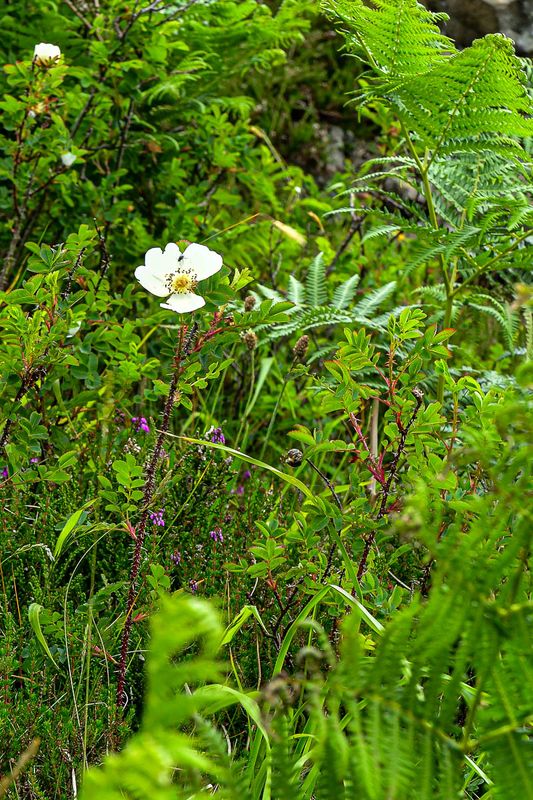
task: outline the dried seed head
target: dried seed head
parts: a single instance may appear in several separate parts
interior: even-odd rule
[[[245,297],[244,304],[244,309],[247,313],[248,312],[252,311],[256,304],[256,299],[253,295],[249,295]]]
[[[303,452],[295,448],[288,451],[285,457],[285,463],[292,467],[296,467],[301,465],[303,461]]]
[[[256,334],[251,330],[249,330],[240,335],[245,344],[247,348],[251,351],[255,350],[258,344],[258,338]]]
[[[304,362],[309,344],[309,337],[306,335],[302,335],[298,340],[295,345],[293,349],[293,356],[300,361]]]

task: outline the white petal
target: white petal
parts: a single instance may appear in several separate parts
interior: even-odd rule
[[[145,265],[151,273],[155,274],[161,277],[169,272],[168,265],[168,257],[165,256],[161,248],[155,247],[147,250],[145,257]]]
[[[222,256],[203,245],[194,243],[188,246],[183,254],[188,266],[194,270],[198,281],[204,280],[217,272],[221,269],[223,261]]]
[[[159,297],[165,297],[169,295],[169,290],[162,279],[150,268],[144,265],[141,265],[135,271],[135,276],[139,282],[146,290]]]
[[[35,45],[34,52],[34,57],[38,59],[55,59],[60,57],[61,52],[59,47],[50,43],[45,43],[41,42],[41,43]]]
[[[179,247],[176,243],[172,242],[167,244],[164,252],[166,256],[177,260],[181,255],[181,251]]]
[[[166,303],[161,303],[160,306],[166,309],[172,310],[178,313],[189,313],[205,305],[205,301],[202,297],[191,292],[187,293],[179,294],[172,294]]]

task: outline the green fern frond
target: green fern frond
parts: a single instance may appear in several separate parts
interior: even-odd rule
[[[276,290],[262,284],[258,284],[257,288],[263,296],[267,299],[272,300],[276,303],[285,301],[285,298]]]
[[[527,360],[533,360],[533,311],[529,308],[525,308],[523,312],[525,328],[526,332],[526,356]]]
[[[296,760],[291,748],[291,735],[293,728],[290,723],[286,713],[281,713],[275,717],[271,724],[273,731],[271,756],[272,760],[272,795],[275,800],[300,800],[301,796],[298,790],[298,772],[296,768]]]
[[[406,274],[442,255],[448,260],[455,256],[458,252],[472,244],[478,239],[479,229],[473,226],[468,226],[456,231],[449,231],[442,229],[438,232],[427,230],[418,238],[410,250],[405,269]]]
[[[333,294],[332,305],[339,310],[346,309],[353,301],[360,278],[358,274],[354,274],[354,275],[338,286],[336,288]]]
[[[313,260],[308,270],[305,285],[305,293],[306,301],[309,305],[317,307],[322,305],[326,302],[327,297],[324,258],[322,253],[319,253]]]
[[[436,285],[422,285],[415,290],[417,295],[420,295],[423,300],[427,298],[434,300],[436,305],[441,306],[446,301],[446,288],[444,284],[438,284]]]
[[[355,316],[367,318],[384,302],[392,296],[396,288],[396,282],[392,281],[375,290],[370,292],[354,307],[353,312]]]
[[[495,319],[498,323],[502,331],[507,346],[512,353],[514,350],[515,339],[519,324],[519,318],[518,314],[512,311],[509,306],[504,306],[493,298],[487,298],[491,301],[492,305],[479,304],[468,299],[466,304],[471,308],[488,315]]]
[[[528,158],[520,140],[533,134],[532,94],[527,92],[523,63],[515,56],[512,42],[499,34],[489,35],[460,52],[438,32],[438,19],[413,0],[376,0],[367,4],[359,0],[330,0],[326,8],[349,28],[343,32],[351,48],[357,50],[372,70],[373,77],[366,74],[356,97],[358,101],[381,100],[394,109],[408,137],[411,132],[410,150],[419,150],[419,158],[375,160],[376,166],[385,166],[388,177],[403,175],[410,185],[425,170],[433,188],[435,208],[440,218],[453,227],[463,227],[466,220],[465,211],[470,208],[470,223],[478,224],[472,211],[477,208],[483,213],[490,194],[504,198],[525,196],[528,181],[523,163]],[[378,173],[361,177],[360,190],[380,180]],[[530,218],[526,211],[519,211],[514,224],[518,226]]]
[[[447,53],[455,49],[451,40],[441,34],[437,23],[447,19],[447,15],[429,12],[414,0],[374,0],[369,5],[360,0],[330,0],[322,4],[325,11],[349,26],[348,40],[352,50],[356,52],[362,50],[377,72],[389,79],[405,78],[425,72],[445,58]]]
[[[367,230],[363,237],[363,241],[367,241],[378,237],[400,232],[406,234],[423,235],[426,230],[429,235],[433,235],[433,229],[429,226],[425,220],[419,220],[417,215],[414,221],[405,217],[400,213],[377,211],[375,209],[371,211],[372,215],[372,227]],[[379,193],[379,199],[390,197],[390,193]],[[404,208],[410,218],[413,216],[410,212],[406,203]]]
[[[394,224],[388,224],[374,225],[366,232],[362,238],[362,242],[363,244],[378,238],[387,237],[400,233],[403,229],[403,225],[392,223]]]
[[[524,88],[524,80],[520,62],[514,54],[512,42],[499,34],[492,34],[474,42],[472,46],[452,56],[423,75],[406,81],[398,88],[396,105],[399,116],[410,130],[414,130],[423,143],[431,150],[434,158],[442,147],[453,143],[454,151],[468,151],[472,144],[477,150],[481,144],[490,152],[491,136],[525,137],[533,134],[533,120],[527,116],[532,113],[532,104]],[[514,144],[508,148],[512,157],[519,154]]]
[[[159,81],[153,88],[144,92],[143,97],[146,102],[151,106],[164,101],[171,102],[183,97],[188,83],[197,80],[201,77],[205,77],[205,73],[209,68],[209,64],[202,56],[202,54],[190,54],[181,60],[177,66],[174,74],[170,74],[167,79]]]
[[[287,292],[287,299],[291,302],[298,306],[303,304],[305,301],[305,287],[292,273],[289,277],[289,282]]]
[[[464,223],[464,212],[466,211],[468,219],[481,227],[480,217],[491,204],[497,202],[497,198],[501,198],[501,204],[523,197],[528,190],[528,184],[523,175],[521,165],[498,154],[485,149],[480,153],[459,153],[455,158],[435,159],[429,170],[429,177],[436,191],[436,204],[440,216],[454,226],[459,226]]]
[[[491,774],[497,787],[494,791],[494,797],[498,800],[508,800],[508,798],[518,798],[525,800],[533,800],[533,746],[528,730],[510,730],[486,744],[485,749],[490,760]]]
[[[310,364],[328,357],[331,357],[337,346],[336,344],[332,344],[319,348],[313,352],[309,359],[307,363]]]
[[[360,318],[356,321],[360,324],[375,330],[388,330],[389,326],[390,320],[399,317],[401,313],[405,311],[406,306],[398,306],[389,311],[377,316],[373,316],[371,320]],[[412,304],[409,308],[414,308],[418,307],[418,304]]]
[[[275,339],[285,336],[289,336],[296,332],[304,332],[319,327],[342,324],[348,324],[353,321],[353,316],[348,311],[336,310],[326,306],[320,306],[316,308],[311,308],[306,306],[296,309],[290,322],[279,325],[273,326],[269,329],[268,338]]]

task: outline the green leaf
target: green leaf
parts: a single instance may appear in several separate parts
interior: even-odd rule
[[[229,625],[224,632],[221,644],[223,646],[230,643],[236,634],[251,616],[254,617],[264,631],[267,631],[258,610],[256,606],[250,605],[245,605]]]
[[[57,540],[54,551],[54,558],[58,558],[60,555],[69,536],[79,523],[84,512],[96,502],[96,498],[91,500],[90,500],[72,514],[67,520]]]
[[[28,617],[30,624],[37,639],[45,652],[56,668],[60,669],[53,657],[49,647],[43,634],[40,622],[40,615],[44,607],[37,603],[32,603],[28,609]]]
[[[261,359],[258,376],[256,382],[253,396],[245,410],[244,415],[246,417],[250,414],[262,390],[266,379],[275,360],[273,357],[267,357],[262,359]]]
[[[275,467],[239,451],[222,444],[215,443],[205,440],[182,436],[178,436],[168,433],[166,434],[172,438],[176,438],[194,444],[209,448],[223,451],[239,459],[271,472],[277,477],[296,488],[310,499],[314,497],[313,493],[302,481],[291,475],[283,472]]]

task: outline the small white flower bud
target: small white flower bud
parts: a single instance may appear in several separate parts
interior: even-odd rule
[[[63,165],[67,168],[68,168],[73,165],[77,158],[74,154],[70,152],[66,152],[66,153],[61,154],[60,158]]]
[[[41,42],[41,43],[35,45],[34,52],[34,61],[37,66],[48,67],[56,63],[59,59],[61,55],[61,51],[58,46],[48,43]]]

